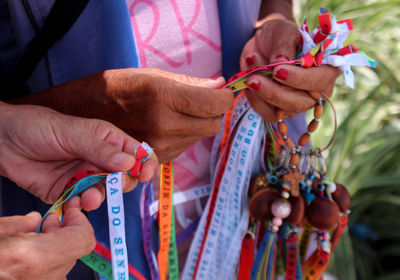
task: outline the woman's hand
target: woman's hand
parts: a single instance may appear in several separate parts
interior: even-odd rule
[[[52,203],[63,193],[66,182],[76,173],[83,170],[103,170],[109,172],[126,171],[132,168],[135,162],[134,153],[135,147],[139,146],[139,142],[132,138],[116,127],[102,120],[86,119],[64,115],[47,108],[36,106],[16,106],[0,103],[0,174],[7,177],[45,202]],[[104,187],[100,186],[96,188],[90,188],[78,196],[71,199],[70,206],[82,208],[88,211],[99,207],[104,198]],[[151,158],[145,162],[138,180],[142,182],[150,180],[156,174],[158,167],[157,157],[154,153]],[[137,183],[137,179],[129,179],[124,186],[124,191],[130,191]]]
[[[109,121],[130,135],[141,141],[145,141],[151,145],[157,153],[161,163],[167,162],[175,158],[190,146],[205,137],[216,135],[220,131],[222,115],[231,107],[233,100],[233,93],[227,89],[217,89],[223,86],[225,82],[223,78],[215,79],[203,79],[171,73],[155,69],[143,69],[127,69],[109,70],[95,74],[54,87],[43,92],[25,97],[14,102],[29,104],[37,104],[52,108],[63,113],[84,117],[97,118]]]
[[[341,74],[340,69],[330,66],[322,66],[310,68],[302,68],[297,66],[287,65],[282,65],[274,68],[272,80],[260,75],[252,75],[247,82],[249,88],[246,91],[246,95],[253,108],[268,122],[273,123],[277,121],[275,114],[275,109],[278,108],[285,111],[285,117],[290,118],[315,106],[316,100],[309,96],[309,92],[320,92],[331,97],[336,78]],[[243,50],[240,61],[241,70],[275,63],[288,61],[296,59],[296,52],[297,44],[300,34],[295,23],[278,14],[275,14],[271,19],[263,19],[263,23],[246,45]]]

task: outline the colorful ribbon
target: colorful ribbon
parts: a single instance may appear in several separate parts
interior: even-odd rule
[[[122,191],[121,176],[124,172],[113,173],[113,174],[95,171],[90,171],[86,170],[76,174],[70,179],[66,185],[66,190],[47,212],[43,217],[41,222],[35,232],[40,232],[41,226],[45,218],[51,213],[57,214],[61,222],[63,217],[63,205],[71,198],[79,194],[95,184],[100,182],[105,179],[107,184],[107,196],[110,234],[110,243],[112,250],[112,257],[111,259],[112,265],[110,264],[105,267],[104,257],[101,266],[96,263],[101,259],[94,252],[82,258],[82,261],[108,279],[110,279],[110,270],[115,280],[121,277],[128,279],[130,270],[127,258],[127,251],[125,242],[124,211],[122,195]],[[124,173],[138,176],[143,163],[151,156],[153,151],[149,145],[144,142],[135,149],[136,164],[132,169]],[[108,266],[112,266],[111,271]]]

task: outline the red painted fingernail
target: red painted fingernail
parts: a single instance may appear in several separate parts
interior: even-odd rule
[[[289,61],[290,60],[288,56],[287,55],[279,54],[275,56],[275,59],[280,59],[281,58],[287,60],[285,61]]]
[[[260,89],[261,85],[260,81],[258,79],[254,79],[249,83],[247,84],[249,88],[255,91],[258,91]]]
[[[212,80],[216,80],[220,78],[220,76],[215,77],[211,78]]]
[[[256,60],[254,55],[246,58],[246,63],[248,66],[252,66],[255,62],[255,60]]]
[[[288,72],[286,69],[280,69],[276,72],[275,77],[276,78],[282,80],[286,80],[288,76],[289,73]]]

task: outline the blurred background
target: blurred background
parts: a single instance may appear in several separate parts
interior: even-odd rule
[[[347,41],[378,61],[378,67],[374,69],[362,68],[354,69],[356,80],[356,86],[354,90],[345,87],[342,79],[338,81],[333,98],[338,115],[338,128],[335,140],[326,154],[329,178],[346,185],[352,197],[352,203],[348,229],[344,234],[332,258],[329,270],[335,277],[342,280],[353,279],[367,280],[372,279],[385,280],[400,279],[400,119],[400,5],[400,1],[322,0],[294,0],[297,23],[307,18],[311,31],[317,24],[317,16],[320,7],[326,8],[339,19],[352,18],[355,28]],[[326,108],[322,125],[312,138],[315,146],[324,147],[329,140],[333,130],[332,109]]]

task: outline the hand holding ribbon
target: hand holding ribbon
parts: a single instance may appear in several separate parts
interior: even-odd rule
[[[85,119],[63,115],[49,109],[35,106],[13,106],[2,103],[0,105],[1,113],[0,124],[1,128],[0,147],[0,155],[2,159],[0,163],[0,174],[9,178],[25,189],[48,203],[53,202],[63,193],[66,181],[79,171],[87,169],[93,170],[120,171],[127,171],[135,165],[135,158],[132,154],[139,142],[125,134],[123,131],[104,121],[91,119]],[[104,198],[104,187],[89,189],[72,200],[69,206],[80,207],[88,211],[95,209],[100,205]],[[144,164],[138,179],[140,181],[148,181],[155,175],[158,165],[157,156],[155,154]],[[124,192],[136,186],[137,180],[133,179],[125,187]]]
[[[69,209],[64,216],[64,223],[61,225],[56,215],[52,215],[44,222],[41,233],[37,234],[31,234],[39,224],[41,219],[40,213],[32,212],[25,216],[17,216],[0,218],[0,278],[20,280],[25,279],[35,279],[39,280],[50,279],[65,279],[66,275],[73,266],[77,259],[87,254],[92,251],[95,245],[95,240],[92,227],[82,212],[76,209]]]
[[[83,117],[102,119],[110,122],[134,138],[149,143],[157,153],[160,163],[165,163],[174,159],[189,147],[203,138],[216,135],[220,129],[222,116],[231,107],[233,100],[233,94],[229,89],[220,90],[225,81],[222,77],[215,79],[207,79],[172,73],[152,68],[138,68],[108,70],[97,73],[53,87],[47,90],[12,101],[21,104],[35,104],[45,106],[66,114]]]
[[[330,97],[332,93],[336,78],[341,74],[340,69],[329,65],[321,65],[320,67],[304,68],[291,65],[281,65],[274,67],[272,74],[273,80],[260,75],[252,75],[247,82],[248,88],[245,92],[248,99],[253,108],[268,122],[273,123],[277,121],[275,113],[275,107],[286,111],[285,117],[290,118],[309,109],[315,105],[315,100],[309,94],[310,91],[321,92]],[[275,17],[271,19],[266,18],[263,24],[245,46],[242,53],[240,61],[240,66],[242,71],[246,70],[252,67],[259,67],[265,65],[290,61],[296,59],[297,47],[301,35],[295,23],[283,17],[279,18]]]

